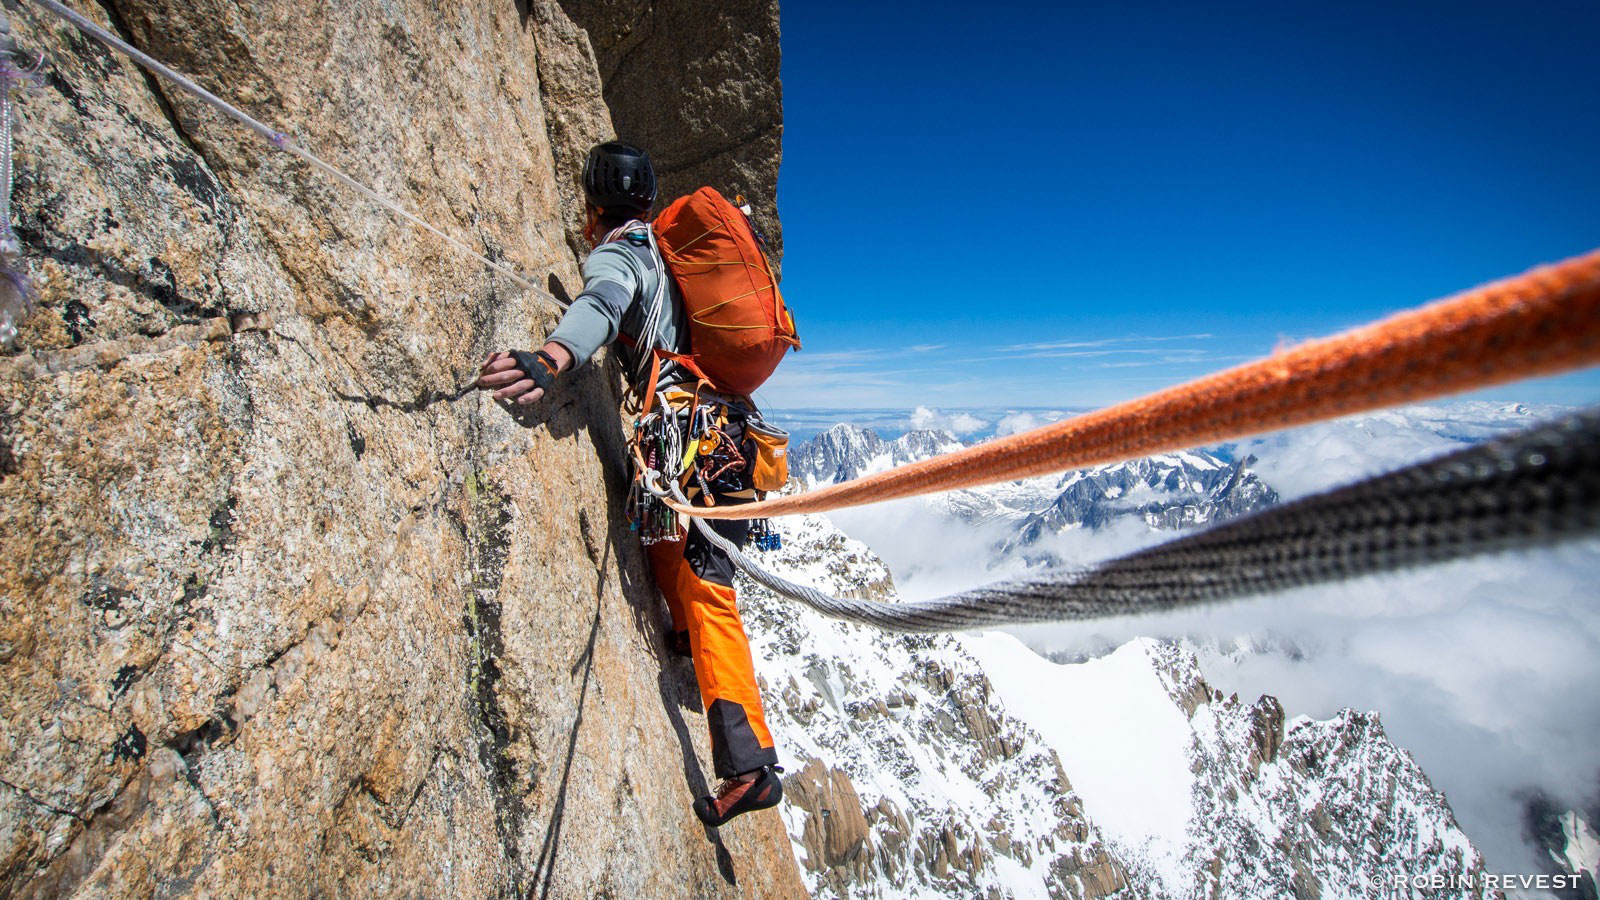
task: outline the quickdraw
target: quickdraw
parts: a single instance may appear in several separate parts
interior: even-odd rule
[[[683,467],[683,447],[685,431],[678,421],[680,413],[671,409],[664,399],[657,409],[635,421],[633,451],[636,463],[635,479],[631,487],[626,508],[631,530],[639,534],[641,543],[648,545],[663,541],[678,541],[682,534],[678,514],[658,498],[645,489],[642,479],[645,472],[655,473],[660,478],[676,479]]]
[[[781,534],[771,528],[771,520],[766,519],[750,520],[748,536],[757,550],[764,551],[774,551],[782,548]]]
[[[725,403],[713,400],[699,402],[699,396],[680,392],[671,397],[665,391],[657,392],[649,410],[634,421],[633,453],[636,471],[626,507],[630,526],[645,544],[681,539],[681,517],[662,498],[645,489],[644,478],[652,477],[661,483],[675,483],[691,494],[697,491],[705,506],[715,506],[717,496],[748,488],[731,480],[750,469],[743,440],[736,440],[729,427],[736,413]]]

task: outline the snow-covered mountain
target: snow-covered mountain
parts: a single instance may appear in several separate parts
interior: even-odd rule
[[[885,441],[873,430],[849,424],[838,424],[789,452],[789,475],[809,485],[830,484],[880,472],[901,465],[960,449],[966,445],[951,432],[936,430],[912,430],[891,441]]]
[[[817,896],[886,897],[947,896],[1109,896],[1127,888],[1127,874],[1088,821],[1055,752],[1034,732],[1006,712],[981,668],[956,637],[894,634],[832,620],[769,593],[740,576],[740,595],[771,725],[790,771],[783,811],[800,862]],[[888,570],[866,546],[843,535],[823,517],[805,516],[773,523],[785,541],[782,550],[759,554],[759,562],[786,577],[836,593],[891,601],[895,596]]]
[[[969,523],[1007,523],[1009,533],[996,547],[996,558],[1016,552],[1036,562],[1059,562],[1048,553],[1035,549],[1041,538],[1075,528],[1097,529],[1122,519],[1139,519],[1152,529],[1169,530],[1191,527],[1243,515],[1276,503],[1279,495],[1249,468],[1256,460],[1250,455],[1233,464],[1205,451],[1192,450],[936,495],[927,502],[935,509]],[[841,423],[790,453],[790,474],[810,486],[852,479],[962,448],[964,444],[949,432],[911,431],[892,441],[883,441],[875,431]]]
[[[1279,502],[1277,493],[1248,468],[1256,461],[1253,455],[1231,464],[1211,454],[1197,450],[1155,456],[1070,472],[1056,483],[1056,495],[1046,508],[1028,515],[1017,528],[1014,544],[1024,546],[1035,543],[1044,535],[1074,527],[1099,528],[1126,516],[1140,519],[1152,529],[1172,530],[1199,526],[1253,512]]]
[[[1375,715],[1345,711],[1327,721],[1285,720],[1271,696],[1250,705],[1211,689],[1188,648],[1141,638],[1102,658],[1068,666],[1045,661],[1009,635],[899,635],[828,619],[741,579],[740,591],[771,723],[790,771],[783,814],[809,886],[820,896],[881,897],[1331,897],[1422,896],[1424,892],[1395,886],[1400,875],[1482,875],[1482,859],[1455,823],[1448,805],[1407,754],[1388,741]],[[837,593],[894,601],[892,578],[871,550],[816,516],[775,521],[785,547],[757,558],[784,577]]]
[[[1572,809],[1560,809],[1541,793],[1535,793],[1528,801],[1526,812],[1527,825],[1531,837],[1548,855],[1547,873],[1561,878],[1560,887],[1553,891],[1561,900],[1593,900],[1600,895],[1600,836],[1593,824],[1600,820],[1600,810],[1586,812]]]

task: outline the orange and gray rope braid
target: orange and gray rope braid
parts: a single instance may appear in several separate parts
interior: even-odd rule
[[[1011,480],[1177,450],[1600,363],[1600,249],[1565,262],[1541,268],[1335,336],[1301,345],[1266,358],[1112,407],[881,473],[793,496],[695,514],[713,518],[759,518],[815,512]]]
[[[767,573],[698,518],[693,524],[760,585],[834,617],[904,632],[954,631],[1018,623],[1094,619],[1164,611],[1600,534],[1600,409],[1592,409],[1552,423],[1275,508],[1104,563],[1086,571],[1004,582],[928,601],[888,603],[833,597]]]

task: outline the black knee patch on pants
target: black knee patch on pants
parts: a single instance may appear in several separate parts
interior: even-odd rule
[[[727,554],[710,543],[696,526],[691,526],[685,540],[684,557],[694,574],[701,580],[726,587],[733,586],[734,566]],[[741,520],[701,520],[709,525],[720,535],[742,549],[746,541],[749,530],[749,522]]]
[[[744,706],[720,697],[711,703],[707,716],[711,739],[714,772],[717,778],[726,778],[777,763],[776,748],[761,746],[750,724]]]

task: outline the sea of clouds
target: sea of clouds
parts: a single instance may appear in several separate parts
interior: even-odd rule
[[[1250,700],[1264,693],[1279,697],[1289,714],[1326,718],[1345,707],[1378,712],[1391,739],[1411,753],[1451,802],[1459,821],[1497,872],[1534,872],[1542,867],[1526,837],[1525,812],[1530,792],[1541,791],[1562,808],[1600,809],[1600,616],[1595,616],[1596,583],[1600,581],[1600,541],[1590,541],[1278,594],[1185,613],[1015,629],[1036,651],[1062,659],[1098,656],[1139,635],[1186,639],[1196,645],[1211,683]],[[1230,457],[1257,456],[1256,471],[1288,500],[1457,449],[1477,440],[1559,414],[1559,408],[1483,403],[1461,403],[1388,411],[1277,433],[1215,450]],[[891,567],[903,597],[916,600],[982,584],[1020,572],[1019,561],[996,562],[994,546],[1009,530],[1003,523],[968,525],[938,514],[918,499],[831,513],[839,527],[873,547]],[[886,439],[907,428],[943,427],[969,439],[1007,434],[1063,417],[1064,410],[940,411],[922,408],[884,429]],[[1168,539],[1134,521],[1099,531],[1067,531],[1043,545],[1071,565],[1087,565]]]

